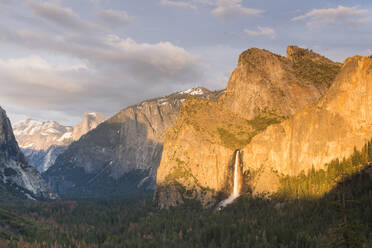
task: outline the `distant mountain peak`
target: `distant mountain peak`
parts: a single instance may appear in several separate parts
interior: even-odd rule
[[[79,140],[81,136],[82,136],[98,126],[98,125],[107,120],[107,117],[100,113],[96,112],[88,112],[90,113],[85,113],[82,122],[75,126],[72,133],[72,139],[75,141]]]
[[[54,162],[58,155],[62,153],[66,148],[69,145],[74,141],[78,140],[80,137],[96,127],[101,123],[107,119],[103,114],[96,112],[92,112],[88,113],[85,113],[82,122],[74,127],[68,126],[64,126],[55,121],[41,121],[28,118],[28,119],[18,122],[14,126],[14,133],[20,146],[31,164],[41,172],[46,171]]]
[[[68,126],[64,126],[55,121],[41,121],[30,119],[26,119],[26,120],[18,122],[14,125],[14,133],[21,148],[30,148],[38,150],[44,150],[48,149],[51,145],[57,145],[61,146],[69,144],[71,141],[71,139],[67,137],[71,136],[72,131],[72,127]]]
[[[194,96],[195,95],[202,95],[208,93],[209,93],[211,92],[207,89],[203,87],[195,87],[188,89],[189,90],[179,92],[179,94],[185,94]]]

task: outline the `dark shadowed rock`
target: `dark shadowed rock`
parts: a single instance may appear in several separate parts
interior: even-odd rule
[[[19,148],[16,140],[14,136],[10,121],[9,121],[4,110],[0,107],[0,188],[13,195],[31,198],[34,199],[46,199],[55,198],[52,192],[36,169],[28,165],[25,157]]]

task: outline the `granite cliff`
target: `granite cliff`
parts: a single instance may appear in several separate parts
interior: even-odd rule
[[[11,196],[26,197],[32,199],[52,199],[56,197],[52,192],[36,169],[28,165],[25,157],[20,149],[13,133],[13,129],[5,111],[0,107],[0,191],[2,195],[2,198]]]
[[[264,112],[273,113],[280,116],[288,117],[294,114],[305,106],[315,102],[325,93],[331,84],[341,65],[315,53],[310,50],[304,49],[294,46],[287,47],[287,56],[285,57],[274,54],[268,51],[255,48],[247,50],[240,55],[237,68],[233,72],[229,81],[226,93],[223,97],[221,105],[228,111],[235,113],[246,119],[253,119]]]
[[[94,112],[90,112],[92,113],[85,113],[82,122],[75,126],[74,127],[72,133],[72,139],[75,141],[79,140],[81,137],[90,131],[96,128],[98,125],[107,120],[107,117],[100,113]]]
[[[133,194],[147,190],[153,190],[156,173],[162,153],[165,130],[174,125],[181,107],[186,98],[192,96],[205,99],[217,99],[222,92],[211,92],[204,88],[199,87],[182,92],[178,92],[168,96],[145,101],[124,109],[117,114],[100,125],[95,129],[85,135],[78,141],[71,144],[65,152],[58,157],[55,164],[43,175],[56,192],[66,195],[90,195],[88,196]]]
[[[219,199],[227,196],[232,190],[232,176],[235,150],[243,148],[250,143],[252,138],[263,131],[269,126],[289,118],[306,106],[317,102],[330,86],[340,68],[341,64],[334,62],[307,49],[291,46],[287,50],[287,57],[279,56],[268,51],[254,48],[243,52],[240,56],[237,67],[232,74],[226,91],[217,102],[195,99],[187,99],[174,126],[167,131],[164,146],[164,150],[157,176],[157,190],[155,196],[156,200],[162,208],[179,205],[188,199],[195,199],[199,201],[205,206],[211,206]],[[248,169],[240,172],[243,181],[249,178]],[[242,191],[247,191],[248,183],[243,183]]]
[[[355,149],[360,150],[372,137],[372,58],[356,56],[345,61],[340,72],[331,87],[323,98],[315,105],[307,107],[291,118],[279,124],[268,127],[267,130],[254,137],[250,143],[243,150],[243,172],[276,171],[268,176],[257,173],[253,181],[253,191],[257,193],[276,191],[278,185],[272,182],[277,182],[280,175],[297,175],[302,171],[308,171],[314,167],[316,170],[323,169],[326,164],[337,158],[347,158],[352,155]]]

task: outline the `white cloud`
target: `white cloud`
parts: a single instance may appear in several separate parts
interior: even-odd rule
[[[38,56],[30,56],[22,58],[5,60],[0,59],[0,76],[8,83],[12,82],[16,84],[27,85],[33,87],[42,87],[67,92],[77,92],[81,89],[78,84],[73,82],[73,80],[64,76],[67,72],[71,73],[79,70],[83,70],[87,69],[86,65],[81,64],[79,65],[70,65],[56,64],[52,65],[45,60]]]
[[[275,38],[275,30],[272,28],[268,27],[264,27],[258,26],[257,30],[253,30],[247,29],[244,30],[245,33],[251,36],[268,36],[272,38]]]
[[[41,106],[47,108],[53,105],[57,105],[70,100],[71,95],[79,95],[83,90],[83,85],[77,75],[78,70],[87,70],[86,65],[82,64],[71,65],[65,64],[50,63],[37,55],[20,58],[4,60],[0,59],[0,88],[1,86],[0,98],[5,99],[18,105],[29,106]]]
[[[11,4],[13,2],[10,0],[0,0],[0,6],[6,6]]]
[[[264,11],[259,9],[255,9],[243,7],[242,4],[242,0],[217,0],[216,4],[216,8],[212,10],[212,13],[217,16],[225,20],[229,20],[234,18],[236,17],[248,15],[258,15],[264,13]]]
[[[34,15],[41,17],[48,21],[69,28],[58,33],[53,30],[38,31],[28,28],[15,30],[10,28],[0,27],[0,41],[18,45],[25,48],[56,53],[73,57],[86,61],[89,65],[99,69],[103,73],[108,73],[104,69],[115,73],[123,78],[129,78],[134,81],[146,82],[150,82],[158,81],[158,83],[175,81],[182,82],[198,79],[201,75],[200,64],[183,48],[176,46],[169,42],[160,42],[151,44],[147,43],[139,43],[128,37],[122,38],[115,35],[107,35],[107,32],[95,32],[94,23],[89,23],[83,19],[75,12],[71,9],[62,7],[55,3],[51,3],[34,0],[26,0],[25,6],[32,11]],[[132,18],[125,11],[107,10],[96,13],[109,22],[118,24],[127,22]],[[91,30],[88,36],[86,33],[86,29]],[[80,32],[70,32],[71,30]]]
[[[212,7],[212,14],[225,20],[230,20],[237,17],[253,15],[258,15],[264,13],[264,11],[259,9],[249,8],[242,6],[242,0],[199,0],[181,1],[165,0],[161,0],[161,4],[167,6],[181,7],[183,8],[198,9],[197,4],[207,5]]]
[[[103,28],[97,25],[88,22],[84,20],[75,12],[71,9],[62,7],[54,3],[47,2],[43,2],[36,0],[26,0],[25,5],[33,14],[49,22],[53,23],[57,26],[80,32],[89,32],[93,31],[102,30]]]
[[[215,5],[215,0],[193,0],[193,2],[202,4],[211,5]]]
[[[52,64],[44,59],[34,56],[20,59],[0,61],[0,99],[7,99],[1,103],[9,103],[21,107],[36,107],[40,109],[52,109],[69,112],[75,111],[77,103],[80,109],[86,110],[99,111],[109,114],[126,106],[147,98],[162,95],[183,85],[188,85],[192,82],[199,81],[202,77],[203,68],[200,62],[184,49],[169,42],[149,43],[141,43],[129,38],[124,38],[114,35],[110,35],[102,37],[87,37],[83,35],[60,35],[48,33],[35,33],[29,30],[21,31],[16,31],[0,28],[0,41],[14,44],[38,51],[48,51],[69,57],[74,57],[83,62],[71,65],[67,64]]]
[[[161,5],[175,7],[184,8],[188,8],[196,10],[197,8],[197,7],[189,2],[181,1],[164,0],[160,1]]]
[[[115,35],[108,35],[105,40],[105,44],[113,50],[110,52],[103,52],[100,57],[109,60],[113,63],[117,63],[131,72],[142,80],[148,80],[152,81],[157,79],[162,80],[170,79],[175,80],[187,80],[187,75],[198,75],[198,69],[199,65],[198,61],[191,56],[186,50],[180,47],[176,46],[169,42],[160,42],[155,44],[139,43],[129,38],[123,39]]]
[[[353,7],[345,7],[340,5],[336,8],[320,9],[314,9],[304,15],[298,16],[293,18],[292,21],[300,21],[304,20],[309,27],[318,26],[322,24],[344,24],[353,25],[363,23],[368,20],[368,15],[367,17],[368,10],[363,9],[359,9],[357,6]]]
[[[19,53],[3,55],[0,59],[0,104],[10,106],[17,111],[18,116],[23,116],[25,110],[29,113],[42,113],[47,117],[50,110],[75,116],[87,111],[99,111],[109,115],[118,111],[124,107],[138,102],[145,99],[164,95],[173,91],[195,86],[195,82],[204,82],[205,67],[201,60],[183,48],[167,41],[151,42],[139,42],[127,36],[114,34],[98,24],[101,20],[112,25],[119,25],[127,23],[132,18],[126,12],[114,10],[102,10],[94,7],[92,19],[82,17],[76,9],[66,8],[62,1],[52,1],[24,0],[18,15],[9,16],[9,23],[17,23],[17,25],[10,25],[0,24],[0,44],[13,46],[19,48]],[[31,54],[38,54],[38,56],[26,56]]]
[[[130,16],[124,11],[120,11],[109,9],[108,10],[104,10],[99,12],[98,15],[105,23],[116,26],[120,26],[125,25],[131,22],[134,18],[135,17]]]

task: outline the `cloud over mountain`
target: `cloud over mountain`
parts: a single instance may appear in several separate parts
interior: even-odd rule
[[[196,10],[197,8],[196,6],[189,2],[183,1],[177,1],[167,0],[163,0],[159,3],[161,3],[161,5],[175,7],[184,8],[188,8]]]
[[[320,9],[314,9],[303,15],[298,16],[293,18],[292,21],[306,21],[307,26],[311,27],[316,26],[323,24],[334,24],[353,25],[360,24],[365,22],[370,18],[367,16],[368,10],[364,9],[360,9],[358,6],[352,7],[347,7],[340,5],[336,8]]]
[[[212,13],[218,17],[222,18],[225,20],[229,20],[240,16],[251,15],[258,15],[264,13],[264,10],[249,8],[243,6],[242,4],[242,0],[218,0],[216,3],[216,8],[212,10]]]
[[[129,37],[124,37],[107,31],[99,24],[86,21],[72,9],[63,7],[55,3],[27,0],[24,5],[26,10],[31,14],[31,20],[41,19],[53,24],[61,32],[55,33],[53,29],[43,28],[42,30],[32,29],[26,24],[21,28],[10,28],[0,25],[0,43],[7,44],[14,44],[31,51],[31,55],[8,59],[0,59],[0,84],[1,90],[0,97],[9,103],[22,107],[31,106],[44,110],[52,109],[63,111],[67,111],[77,104],[82,108],[89,108],[106,113],[110,111],[119,109],[144,98],[164,93],[164,88],[170,88],[196,81],[202,78],[202,67],[197,59],[183,48],[167,41],[156,42],[152,43],[138,42]],[[133,19],[125,11],[109,10],[98,12],[99,18],[108,25],[121,25],[128,24]],[[55,62],[59,57],[66,58],[59,62]],[[51,58],[50,53],[58,55]]]
[[[275,38],[275,30],[272,28],[268,27],[264,27],[258,26],[257,30],[245,29],[244,32],[249,35],[252,36],[268,36],[272,38]]]
[[[124,11],[120,11],[109,9],[105,10],[103,10],[98,13],[98,15],[101,19],[101,20],[110,25],[116,26],[120,26],[128,24],[133,21],[134,17],[127,14],[128,13]]]

